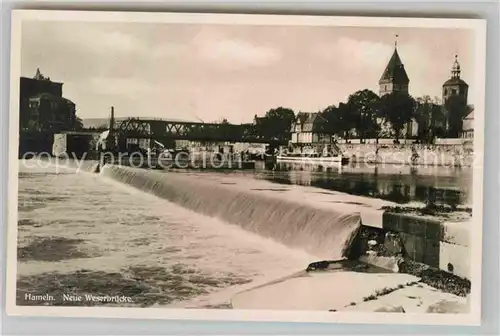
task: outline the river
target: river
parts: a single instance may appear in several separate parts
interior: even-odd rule
[[[251,233],[221,220],[196,213],[164,200],[111,180],[102,175],[76,171],[68,168],[55,172],[54,167],[28,168],[20,164],[19,184],[18,253],[18,304],[35,304],[22,299],[27,292],[42,292],[49,287],[56,298],[67,292],[84,294],[90,292],[101,295],[128,295],[134,299],[132,306],[216,306],[228,300],[234,293],[261,283],[302,270],[311,262],[317,261],[316,257]],[[424,170],[392,171],[388,169],[345,167],[341,169],[323,169],[312,166],[280,165],[271,171],[260,167],[253,171],[237,171],[223,173],[250,179],[261,179],[281,184],[298,184],[385,199],[401,203],[414,201],[423,202],[432,194],[437,202],[468,204],[468,189],[462,185],[471,179],[467,171]],[[55,301],[60,305],[70,304],[61,300]]]
[[[255,178],[260,178],[281,184],[292,184],[310,186],[328,190],[339,191],[354,195],[378,198],[401,204],[433,202],[440,205],[460,205],[472,207],[472,168],[437,167],[433,166],[425,167],[416,167],[392,165],[365,165],[361,164],[327,168],[315,165],[280,163],[272,171],[260,165],[254,174]]]
[[[473,172],[472,168],[441,167],[433,166],[404,166],[388,164],[357,164],[327,167],[311,164],[287,163],[279,163],[274,166],[265,166],[263,162],[257,161],[255,170],[231,170],[221,171],[221,173],[248,177],[250,179],[263,179],[277,184],[309,186],[321,189],[344,192],[353,195],[377,198],[405,205],[416,203],[424,204],[431,202],[438,205],[461,206],[472,207],[472,194]]]

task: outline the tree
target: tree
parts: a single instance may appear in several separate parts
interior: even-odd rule
[[[321,110],[321,115],[328,121],[325,125],[325,132],[333,135],[337,135],[347,139],[349,132],[353,127],[353,118],[351,109],[349,105],[345,103],[340,103],[338,107],[334,105],[329,106],[322,111]]]
[[[467,104],[466,98],[461,95],[455,95],[445,99],[444,106],[448,124],[448,136],[452,138],[458,138],[462,130],[463,119],[465,118],[469,111]]]
[[[446,125],[446,118],[438,98],[432,98],[429,96],[424,96],[416,99],[415,118],[419,126],[418,139],[431,143],[436,136],[441,136]]]
[[[354,120],[352,111],[352,107],[349,104],[345,103],[340,103],[338,107],[338,111],[339,117],[341,124],[341,128],[344,134],[343,133],[343,138],[347,140],[349,137],[350,132],[354,127]]]
[[[256,133],[260,136],[266,139],[273,139],[281,141],[288,141],[290,137],[290,131],[292,124],[295,120],[295,115],[293,110],[287,108],[280,107],[272,109],[266,112],[265,116],[260,118],[256,117],[255,123]]]
[[[397,142],[401,136],[401,132],[406,124],[411,121],[411,120],[414,115],[416,104],[415,100],[408,94],[404,92],[392,92],[392,93],[385,95],[381,98],[379,106],[380,116],[390,123],[392,129]]]
[[[325,122],[323,132],[329,134],[334,135],[338,134],[342,132],[341,125],[341,121],[339,117],[339,115],[338,108],[334,105],[330,105],[320,112],[321,116],[327,121]]]
[[[365,89],[356,92],[350,95],[347,103],[351,112],[354,129],[355,128],[362,142],[367,137],[378,137],[378,133],[380,130],[380,126],[376,119],[379,117],[379,102],[381,98],[371,90]]]

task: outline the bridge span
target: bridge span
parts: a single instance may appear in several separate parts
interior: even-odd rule
[[[115,118],[114,109],[111,108],[110,118],[97,120],[92,126],[88,125],[87,130],[93,129],[101,131],[97,146],[99,151],[103,150],[123,152],[129,152],[134,149],[160,148],[197,147],[201,148],[218,146],[218,151],[223,150],[220,146],[230,146],[238,143],[238,150],[244,150],[240,145],[267,144],[269,151],[273,151],[281,145],[286,145],[287,141],[281,141],[276,138],[266,137],[260,134],[254,123],[242,124],[231,124],[227,122],[215,123],[196,122],[175,120],[168,120],[156,118],[127,117],[123,118]]]
[[[276,139],[267,139],[256,134],[254,124],[209,123],[178,121],[172,121],[157,119],[146,119],[131,117],[115,123],[113,130],[117,136],[132,139],[151,139],[159,141],[164,140],[180,140],[203,141],[218,141],[264,143],[276,142]]]

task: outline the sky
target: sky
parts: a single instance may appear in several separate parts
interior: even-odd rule
[[[153,117],[194,121],[215,122],[224,118],[233,123],[252,122],[254,115],[263,116],[269,109],[281,106],[304,112],[316,112],[330,105],[346,101],[348,96],[358,90],[371,89],[378,94],[378,81],[394,50],[395,35],[398,35],[398,51],[410,79],[409,91],[414,98],[426,95],[441,97],[442,84],[449,78],[455,54],[457,54],[462,68],[462,78],[473,88],[474,48],[473,32],[463,29],[385,28],[346,27],[264,26],[140,23],[25,21],[22,27],[21,76],[33,77],[38,66],[44,76],[63,83],[63,96],[73,101],[81,118],[109,117],[110,106],[114,106],[116,117]]]

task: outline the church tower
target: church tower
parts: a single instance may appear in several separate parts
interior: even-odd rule
[[[444,83],[442,87],[442,93],[443,103],[445,103],[447,99],[453,96],[457,96],[461,97],[463,102],[467,103],[468,88],[468,84],[460,78],[461,72],[460,64],[459,64],[457,55],[455,55],[455,59],[452,67],[451,74],[451,78]]]
[[[463,129],[463,119],[471,112],[470,108],[467,104],[468,88],[468,84],[460,78],[461,70],[457,55],[455,55],[455,59],[451,71],[451,77],[443,84],[442,89],[443,106],[446,113],[446,129],[448,133],[447,136],[452,138],[456,138],[460,136],[464,130]]]
[[[409,79],[402,62],[399,56],[397,49],[397,41],[396,39],[394,51],[379,81],[379,95],[381,96],[395,92],[403,92],[408,93],[409,83]]]

